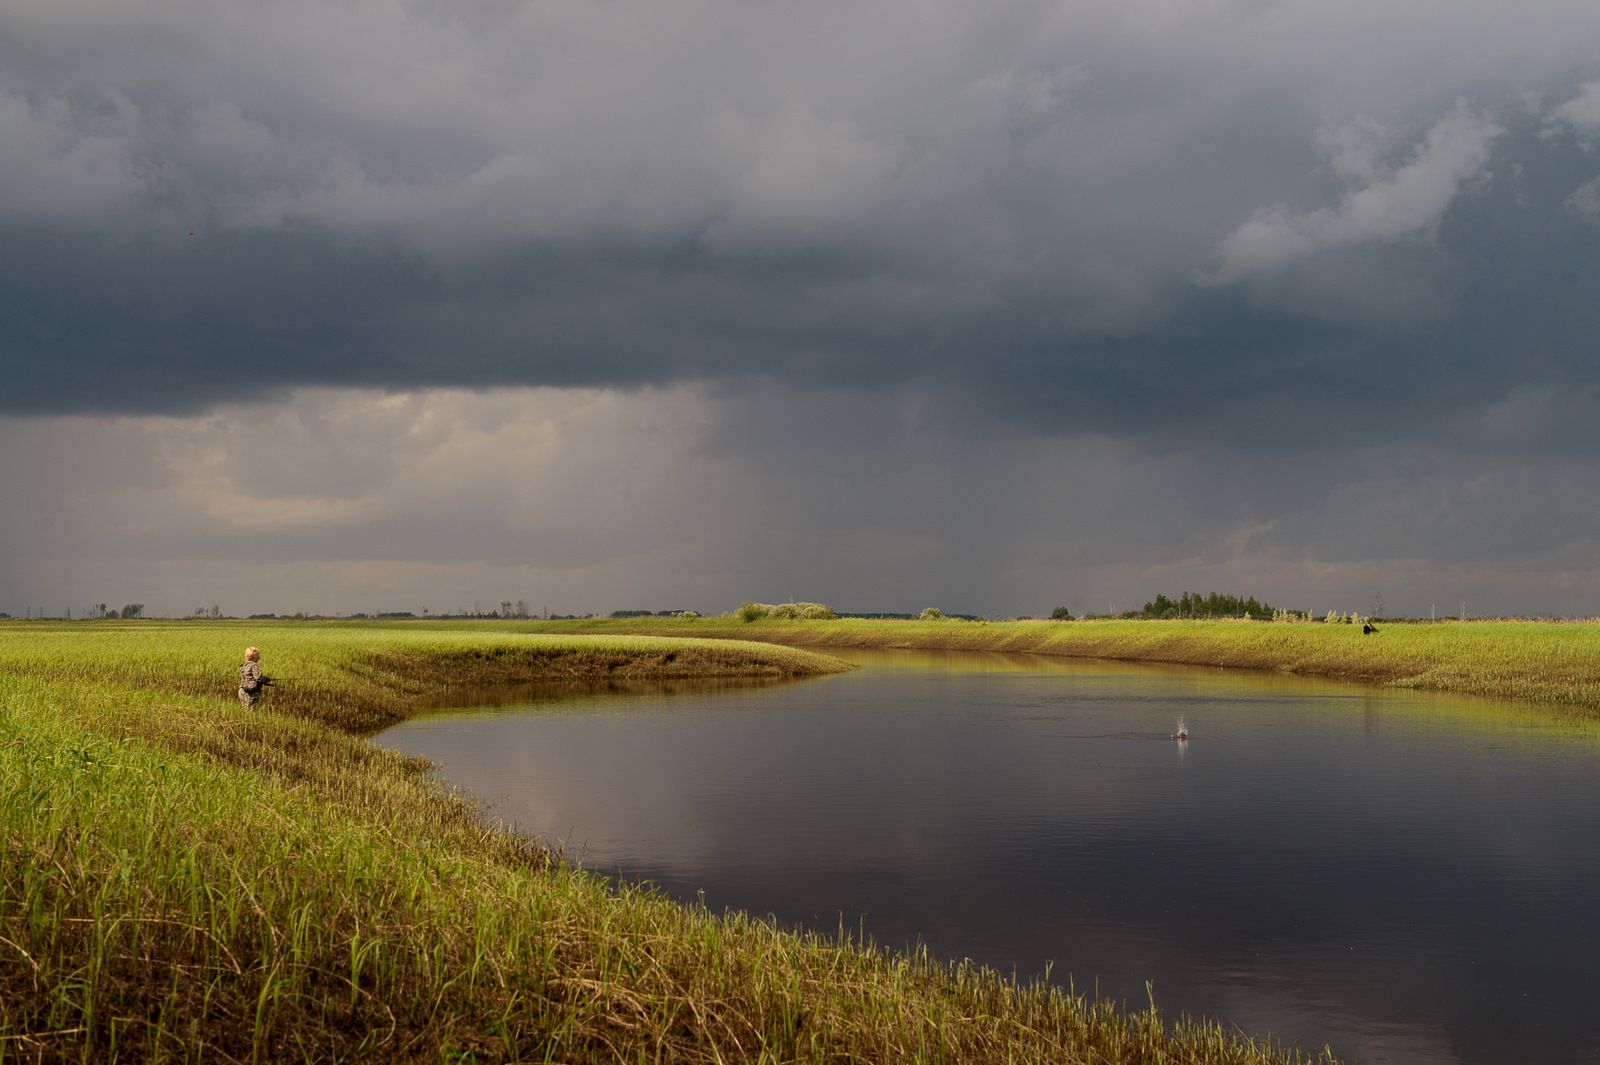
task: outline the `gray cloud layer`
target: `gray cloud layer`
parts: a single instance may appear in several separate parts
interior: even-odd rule
[[[204,417],[0,419],[0,488],[9,504],[0,526],[0,565],[0,609],[136,601],[176,614],[217,602],[229,611],[454,610],[519,598],[560,611],[625,608],[726,610],[745,598],[819,597],[844,609],[945,609],[995,613],[1128,609],[1161,588],[1232,587],[1304,609],[1368,610],[1375,591],[1401,612],[1513,610],[1592,614],[1595,499],[1589,459],[1520,455],[1493,442],[1508,426],[1563,417],[1559,395],[1531,392],[1460,427],[1455,439],[1482,438],[1483,449],[1355,442],[1293,454],[1193,446],[1181,452],[1093,435],[969,434],[951,426],[944,399],[924,393],[801,392],[776,386],[730,400],[710,390],[681,387],[629,394],[604,389],[387,394],[343,389],[298,393],[277,404],[227,405]],[[815,425],[838,427],[814,440]]]
[[[817,383],[948,380],[1048,429],[1054,416],[1028,408],[1041,389],[1065,420],[1121,429],[1137,409],[1172,419],[1265,413],[1285,390],[1318,409],[1344,413],[1371,404],[1365,375],[1382,370],[1403,406],[1434,409],[1509,391],[1503,360],[1527,333],[1582,335],[1600,323],[1563,282],[1595,267],[1600,230],[1575,224],[1591,202],[1597,83],[1582,80],[1600,28],[1593,5],[1544,3],[1511,15],[1502,4],[1340,5],[1047,3],[843,6],[372,3],[351,8],[160,1],[106,10],[58,3],[12,5],[0,19],[0,224],[4,229],[7,411],[192,409],[233,397],[246,376],[267,385],[622,384],[761,374]],[[1532,371],[1552,384],[1592,380],[1586,362],[1557,344]]]
[[[1582,609],[1558,590],[1595,541],[1596,495],[1581,475],[1597,444],[1600,222],[1600,9],[1589,3],[1288,4],[1271,2],[846,4],[383,2],[346,6],[152,0],[118,6],[22,0],[0,17],[0,415],[161,414],[204,425],[207,412],[260,403],[269,423],[304,405],[304,388],[569,387],[634,390],[637,398],[696,395],[696,469],[746,470],[772,537],[823,507],[848,543],[797,533],[787,582],[808,586],[823,557],[888,557],[924,534],[913,514],[943,514],[916,565],[875,585],[895,603],[940,567],[973,609],[1028,609],[996,590],[1029,582],[974,563],[998,542],[993,528],[969,527],[975,497],[1020,517],[1004,551],[1020,573],[1071,549],[1060,580],[1096,589],[1257,577],[1287,591],[1372,581],[1385,568],[1502,567],[1471,579],[1511,596],[1528,569],[1551,588],[1507,607]],[[370,454],[383,434],[356,418],[307,435],[304,459],[270,486],[281,525],[230,532],[260,555],[434,565],[427,503],[405,513],[409,534],[352,523],[335,502],[363,499],[383,475],[339,456]],[[543,544],[575,572],[640,548],[573,529]],[[679,484],[688,512],[741,504],[699,473]],[[510,564],[530,525],[513,521],[480,545],[485,564]],[[152,484],[196,483],[192,462],[147,451]],[[1069,464],[1059,511],[1037,485]],[[27,460],[11,454],[7,487],[35,483]],[[0,535],[21,544],[27,522],[13,515]],[[610,453],[589,459],[589,475],[626,460]]]

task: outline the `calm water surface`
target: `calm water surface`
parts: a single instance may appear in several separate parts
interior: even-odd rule
[[[499,706],[425,714],[381,735],[381,744],[425,756],[509,822],[565,846],[595,872],[654,880],[672,893],[832,931],[842,923],[894,946],[922,940],[944,958],[967,956],[1026,977],[1039,975],[1141,1006],[1149,979],[1161,1008],[1223,1018],[1248,1033],[1322,1046],[1362,1063],[1600,1063],[1600,925],[1600,728],[1516,704],[1375,690],[1285,677],[980,654],[849,652],[864,667],[852,674],[773,686],[684,685],[597,694],[530,692]],[[1181,715],[1193,733],[1186,746],[1169,739]]]

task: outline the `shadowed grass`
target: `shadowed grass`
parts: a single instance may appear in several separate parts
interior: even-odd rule
[[[1400,687],[1530,700],[1600,712],[1600,624],[1589,622],[1384,622],[1377,634],[1363,636],[1360,626],[1232,621],[1157,621],[985,622],[843,619],[827,621],[759,621],[746,624],[732,618],[703,618],[692,622],[664,619],[545,623],[536,631],[674,634],[745,639],[816,648],[903,648],[1040,653],[1078,657],[1281,671]]]
[[[1128,1014],[1045,986],[1017,986],[980,967],[946,967],[923,954],[889,954],[835,937],[786,933],[740,914],[714,914],[571,870],[531,842],[483,823],[472,805],[430,781],[422,765],[350,734],[450,679],[526,679],[530,667],[589,675],[827,670],[829,662],[781,649],[400,628],[125,625],[68,627],[0,626],[0,1061],[315,1061],[1020,1062],[1249,1063],[1303,1060],[1250,1043],[1214,1024],[1165,1024],[1152,1010]],[[273,673],[299,678],[268,696],[266,711],[244,711],[233,697],[233,671],[247,631]]]

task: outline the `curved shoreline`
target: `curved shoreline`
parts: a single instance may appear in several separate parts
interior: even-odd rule
[[[1524,700],[1580,711],[1589,716],[1600,714],[1600,624],[1589,622],[1384,622],[1377,633],[1364,637],[1359,626],[1235,621],[1148,621],[994,622],[865,620],[740,622],[731,618],[707,618],[686,622],[669,619],[545,623],[533,631],[560,632],[677,634],[764,641],[787,646],[827,649],[859,648],[1020,652],[1092,659],[1274,671],[1392,687]]]

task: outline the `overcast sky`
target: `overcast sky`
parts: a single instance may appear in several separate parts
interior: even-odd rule
[[[1220,589],[1299,608],[1395,612],[1600,614],[1600,6],[1588,1],[973,0],[777,3],[760,0],[354,0],[343,2],[9,0],[0,7],[0,612],[144,602],[153,613],[450,610],[519,599],[555,611],[734,607],[741,599],[819,599],[840,609],[1032,614],[1129,608],[1161,592]]]

